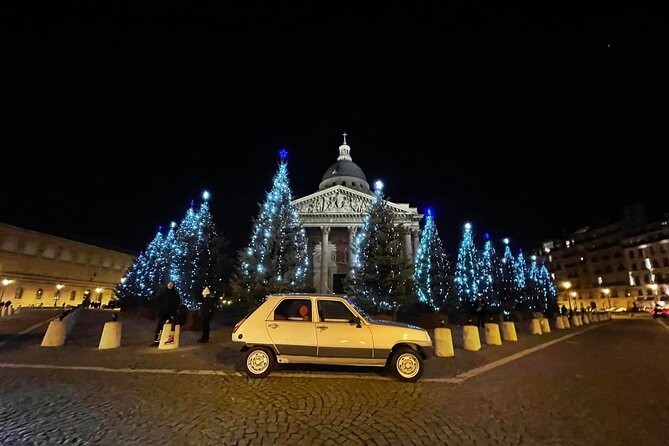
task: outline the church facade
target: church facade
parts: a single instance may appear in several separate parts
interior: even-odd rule
[[[352,248],[357,231],[363,224],[374,195],[362,169],[352,161],[350,154],[351,147],[346,144],[346,134],[344,134],[344,142],[339,148],[339,156],[334,164],[329,167],[324,174],[318,191],[293,201],[299,213],[308,238],[308,250],[313,268],[313,287],[320,293],[343,293],[343,283],[349,271],[352,260]],[[395,213],[396,222],[405,228],[404,249],[406,258],[411,260],[418,247],[420,236],[420,221],[423,215],[407,203],[387,203]]]

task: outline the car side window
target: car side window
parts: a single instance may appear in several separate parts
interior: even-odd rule
[[[310,299],[284,299],[276,308],[274,312],[273,319],[276,320],[305,321],[312,321],[312,304]]]
[[[342,302],[329,300],[318,300],[319,317],[321,322],[341,322],[350,323],[355,317],[351,311]]]

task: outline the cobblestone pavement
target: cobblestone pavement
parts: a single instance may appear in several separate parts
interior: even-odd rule
[[[623,320],[609,323],[479,375],[458,384],[427,382],[408,384],[377,378],[376,374],[362,372],[360,379],[328,378],[316,379],[308,374],[294,377],[272,377],[262,380],[250,380],[241,376],[211,376],[42,369],[0,369],[0,445],[45,444],[183,445],[304,444],[406,445],[437,444],[617,445],[636,444],[644,445],[667,444],[666,429],[658,429],[658,421],[669,419],[665,390],[669,385],[669,332],[653,320]],[[54,354],[79,351],[78,357],[67,355],[70,363],[96,356],[87,347],[72,345],[69,350],[8,347],[0,357],[1,363],[9,363],[13,356],[34,364],[56,363]],[[425,362],[429,369],[440,369],[436,364],[459,361],[457,357],[447,359],[433,358]],[[187,352],[184,360],[198,357]]]

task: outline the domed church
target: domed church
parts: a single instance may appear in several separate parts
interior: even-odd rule
[[[293,201],[300,215],[308,237],[308,250],[313,268],[313,284],[318,293],[343,293],[343,282],[350,268],[353,242],[358,228],[362,226],[373,197],[368,180],[362,169],[353,162],[350,154],[351,148],[346,142],[346,135],[344,132],[344,142],[339,148],[339,157],[325,172],[317,192]],[[388,202],[389,207],[395,211],[396,221],[406,229],[404,246],[406,258],[411,259],[418,246],[420,234],[419,222],[423,215],[407,203],[398,203]]]

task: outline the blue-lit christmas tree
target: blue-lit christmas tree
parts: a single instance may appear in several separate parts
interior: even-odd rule
[[[537,258],[533,255],[530,259],[530,265],[527,271],[525,286],[525,295],[527,308],[532,311],[540,312],[544,311],[543,305],[542,286],[541,288],[539,269],[537,263]]]
[[[199,297],[214,260],[209,249],[212,242],[217,236],[208,205],[209,195],[206,191],[203,195],[204,201],[196,213],[193,202],[178,227],[174,221],[165,237],[160,230],[126,273],[124,280],[117,288],[116,293],[118,297],[130,305],[147,301],[170,281],[174,282],[182,300],[189,308],[195,308]]]
[[[473,304],[478,297],[478,290],[479,276],[478,267],[476,259],[476,249],[474,243],[471,223],[466,223],[464,227],[463,238],[459,248],[455,271],[455,277],[454,279],[459,308],[464,309]]]
[[[405,256],[402,241],[403,227],[396,225],[394,213],[383,196],[383,183],[377,180],[373,199],[363,225],[356,234],[353,250],[353,261],[345,289],[349,295],[355,296],[358,303],[369,311],[377,313],[392,313],[396,316],[399,309],[415,302],[411,290],[412,266]]]
[[[513,255],[509,243],[509,239],[505,238],[503,242],[505,246],[503,255],[498,266],[498,299],[503,310],[507,312],[511,311],[515,306],[516,299],[519,295],[519,291],[517,287],[516,274],[516,260]]]
[[[251,301],[256,301],[271,292],[280,292],[303,291],[306,286],[306,280],[310,269],[307,251],[307,238],[298,212],[292,203],[292,193],[289,183],[287,157],[287,151],[281,149],[279,166],[272,182],[272,187],[260,209],[258,217],[254,219],[251,240],[248,246],[240,252],[240,269],[234,285],[237,291]]]
[[[537,289],[538,299],[538,303],[536,311],[541,311],[550,314],[554,314],[558,311],[557,298],[557,289],[555,286],[554,281],[550,273],[543,262],[538,274],[538,284]]]
[[[514,307],[520,309],[527,308],[528,295],[526,289],[527,268],[525,259],[521,248],[520,250],[519,248],[517,257],[514,263],[514,281],[516,293]]]
[[[492,309],[500,308],[500,302],[498,298],[498,292],[497,288],[498,280],[497,276],[498,272],[497,259],[497,255],[489,235],[486,232],[485,237],[486,241],[478,262],[478,291],[483,300]]]
[[[414,258],[414,273],[413,280],[416,293],[420,302],[433,311],[442,311],[448,294],[449,287],[447,278],[448,274],[448,264],[445,252],[431,210],[427,208],[425,222],[417,252]]]

